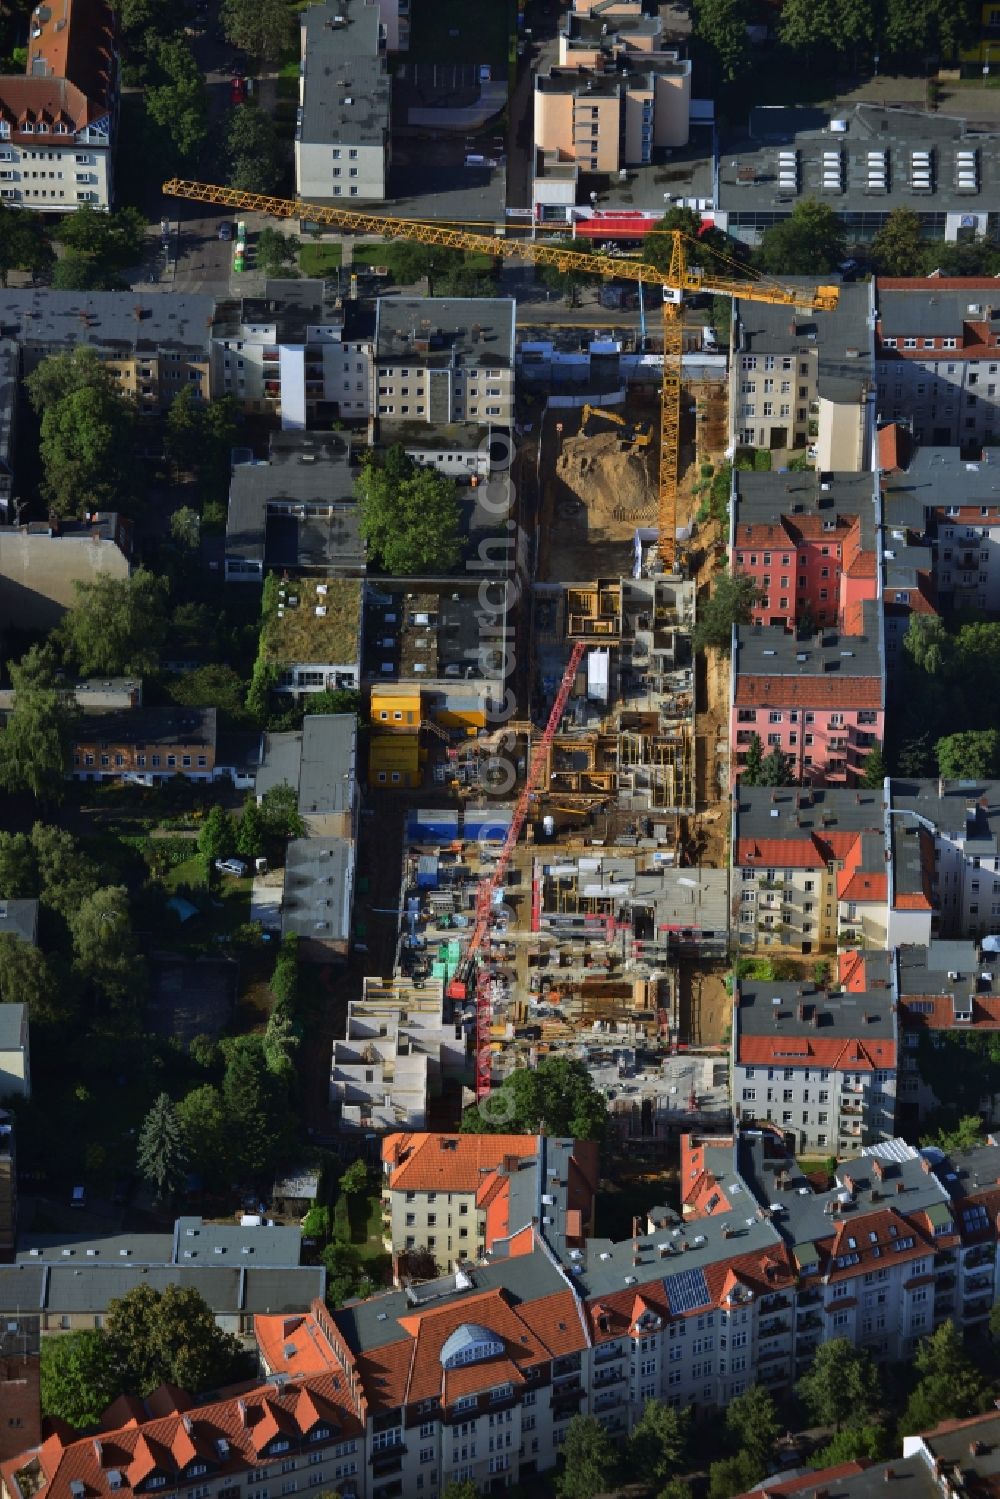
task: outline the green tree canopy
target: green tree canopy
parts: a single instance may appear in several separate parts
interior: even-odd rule
[[[31,853],[35,864],[37,884],[42,904],[58,913],[65,920],[70,920],[98,888],[99,878],[95,865],[81,850],[75,838],[62,828],[39,822],[33,825],[30,836]]]
[[[96,1425],[109,1404],[124,1392],[106,1337],[101,1331],[83,1330],[65,1334],[57,1338],[43,1338],[41,1344],[40,1377],[42,1410],[46,1416],[57,1417],[80,1429]]]
[[[921,1340],[914,1355],[914,1364],[920,1378],[911,1395],[900,1423],[901,1433],[908,1434],[929,1430],[944,1421],[963,1419],[983,1411],[988,1403],[989,1391],[981,1375],[964,1352],[960,1334],[952,1320],[945,1320],[931,1335]]]
[[[112,378],[91,349],[80,346],[71,353],[47,356],[25,382],[34,408],[41,413],[40,448],[43,470],[42,492],[48,504],[60,516],[78,516],[85,511],[126,504],[135,490],[135,469],[133,453],[134,408],[117,392]]]
[[[727,1434],[733,1445],[752,1460],[756,1467],[765,1473],[772,1457],[774,1447],[781,1430],[776,1405],[772,1394],[759,1384],[753,1384],[741,1395],[732,1399],[727,1407],[725,1421]]]
[[[183,506],[173,512],[170,518],[170,534],[173,541],[183,550],[189,552],[197,551],[200,541],[200,519],[197,511],[187,506]]]
[[[263,815],[252,797],[245,806],[236,827],[235,844],[237,852],[251,861],[261,854],[265,836],[265,825]]]
[[[141,568],[124,580],[101,575],[92,582],[76,582],[77,600],[64,617],[57,631],[57,637],[66,655],[83,675],[147,675],[157,667],[160,648],[166,637],[168,585],[164,579]]]
[[[953,1130],[947,1131],[943,1130],[931,1135],[926,1143],[934,1145],[946,1154],[968,1151],[981,1145],[984,1131],[981,1118],[974,1113],[962,1117]]]
[[[812,1467],[818,1469],[836,1466],[844,1463],[868,1460],[878,1462],[891,1455],[891,1438],[885,1427],[874,1423],[842,1429],[824,1446],[812,1454],[809,1460]]]
[[[168,134],[180,162],[194,161],[207,138],[208,126],[207,92],[203,75],[187,40],[178,32],[168,38],[157,41],[150,51],[151,68],[144,91],[145,108],[151,120]]]
[[[233,110],[227,142],[228,156],[230,164],[229,185],[237,189],[267,193],[272,192],[278,187],[283,169],[283,154],[281,144],[272,119],[255,105],[243,104]],[[251,9],[257,9],[259,0],[245,0]],[[279,0],[291,23],[293,13]]]
[[[41,950],[11,933],[0,934],[0,1003],[20,1003],[27,1006],[31,1024],[56,1022],[64,1018],[65,1008],[63,997],[51,971],[48,960]]]
[[[792,785],[794,780],[791,758],[776,745],[761,761],[759,785],[774,787]]]
[[[76,250],[67,250],[57,260],[52,271],[51,284],[54,289],[87,291],[106,290],[126,290],[126,284],[123,277],[106,264],[92,256]]]
[[[65,215],[59,222],[54,234],[61,244],[116,271],[135,266],[141,261],[145,239],[145,221],[138,209],[128,207],[109,213],[100,211],[83,204],[75,213]]]
[[[658,1400],[648,1399],[645,1404],[641,1415],[633,1428],[628,1441],[628,1464],[635,1477],[646,1483],[653,1482],[659,1485],[678,1475],[683,1468],[689,1435],[690,1411],[676,1409]]]
[[[922,275],[926,264],[927,247],[921,236],[920,219],[917,212],[901,207],[892,210],[881,227],[876,232],[871,243],[871,258],[876,271],[882,276],[907,277]]]
[[[30,795],[45,800],[60,800],[63,794],[72,726],[76,715],[66,694],[58,684],[55,674],[55,657],[50,647],[35,647],[28,651],[20,664],[11,662],[9,668],[14,697],[14,705],[0,733],[0,782],[6,790]]]
[[[812,199],[797,201],[788,218],[764,231],[756,257],[760,269],[772,274],[789,275],[820,275],[833,271],[845,257],[845,245],[843,229],[832,207]],[[812,0],[805,0],[812,11],[816,8]]]
[[[606,1493],[611,1489],[617,1465],[617,1453],[608,1432],[594,1416],[573,1415],[568,1425],[561,1452],[562,1468],[556,1481],[556,1489],[560,1499],[594,1499],[597,1495]]]
[[[880,790],[888,773],[886,762],[881,747],[876,743],[864,760],[861,784],[866,788]]]
[[[137,1163],[142,1176],[155,1187],[158,1201],[171,1201],[183,1188],[188,1164],[183,1131],[175,1108],[168,1094],[162,1092],[154,1102],[145,1119],[140,1132],[138,1143]]]
[[[256,248],[257,268],[265,275],[271,278],[297,276],[296,261],[302,244],[296,235],[288,235],[270,226],[264,226],[258,235]]]
[[[741,1453],[734,1456],[722,1458],[710,1465],[708,1499],[729,1499],[754,1487],[765,1475],[751,1454]]]
[[[6,288],[11,270],[28,271],[34,275],[46,270],[52,265],[54,257],[41,217],[20,208],[14,209],[0,203],[0,285]]]
[[[748,43],[747,26],[752,17],[749,0],[695,0],[693,11],[693,34],[708,52],[719,78],[728,84],[747,69],[750,63],[750,49]]]
[[[991,778],[1000,773],[1000,731],[990,729],[955,733],[941,738],[936,743],[935,752],[940,775],[947,779],[974,779]]]
[[[226,1183],[230,1180],[233,1150],[232,1127],[220,1090],[210,1084],[204,1084],[190,1091],[176,1106],[176,1113],[181,1132],[184,1151],[192,1170],[216,1184]]]
[[[362,1159],[357,1159],[349,1164],[343,1173],[340,1182],[340,1189],[348,1195],[361,1195],[368,1190],[370,1183],[369,1172],[366,1164]]]
[[[282,1078],[268,1067],[262,1035],[247,1035],[225,1041],[226,1065],[222,1091],[225,1107],[233,1128],[238,1168],[253,1177],[270,1173],[289,1148],[291,1121],[288,1108],[287,1091]]]
[[[577,289],[599,282],[602,278],[597,265],[592,271],[576,265],[561,269],[557,265],[547,264],[540,267],[540,280],[548,289],[564,296],[570,305],[575,305]],[[564,239],[550,242],[553,249],[560,249],[586,255],[593,254],[593,248],[587,240]]]
[[[305,825],[298,809],[298,796],[296,790],[286,782],[281,782],[265,790],[260,802],[260,810],[265,830],[268,835],[281,838],[300,838],[305,833]]]
[[[462,1131],[481,1133],[536,1133],[543,1123],[549,1133],[583,1139],[601,1140],[608,1122],[605,1100],[595,1087],[583,1062],[556,1057],[543,1059],[535,1069],[519,1069],[509,1076],[484,1105],[471,1107],[462,1115]]]
[[[95,890],[69,916],[73,940],[74,967],[84,980],[88,981],[117,1009],[136,1008],[144,996],[145,984],[144,967],[132,932],[127,889],[123,886],[105,886]]]
[[[686,238],[683,246],[685,259],[689,267],[699,265],[706,273],[731,276],[732,272],[731,260],[744,259],[749,255],[746,247],[715,227],[707,225],[698,211],[682,206],[674,206],[668,210],[642,241],[642,260],[659,267],[666,272],[670,269],[673,247],[673,231],[680,231]],[[725,261],[719,259],[720,255],[725,257]]]
[[[197,842],[199,852],[208,864],[230,855],[234,845],[234,831],[231,817],[222,806],[216,803],[210,809],[199,829]]]
[[[857,1349],[845,1338],[836,1338],[820,1345],[815,1352],[811,1369],[798,1382],[797,1391],[813,1421],[818,1425],[833,1426],[838,1432],[842,1427],[862,1424],[881,1404],[881,1395],[877,1373],[867,1350]]]
[[[750,738],[747,749],[745,762],[739,773],[741,784],[748,786],[756,786],[764,784],[761,779],[763,771],[763,748],[760,736],[755,731]]]
[[[817,53],[821,51],[840,53],[871,44],[877,34],[876,7],[866,0],[808,0],[784,0],[779,27],[781,42],[793,50]]]
[[[716,576],[715,587],[710,599],[699,604],[698,616],[692,636],[692,646],[698,652],[714,646],[728,655],[731,647],[733,625],[746,625],[752,622],[754,609],[764,598],[762,590],[751,576],[744,574],[731,574],[723,568]]]
[[[257,59],[275,61],[291,48],[295,40],[295,16],[284,0],[223,0],[221,11],[224,30],[228,41]]]
[[[416,464],[400,448],[390,449],[382,466],[370,459],[364,463],[358,481],[361,532],[376,560],[390,575],[445,574],[456,567],[461,557],[460,516],[456,484],[433,469]]]
[[[41,887],[38,866],[30,837],[23,833],[0,832],[0,899],[33,899],[39,896]]]
[[[161,1383],[171,1383],[195,1394],[246,1378],[252,1366],[237,1337],[220,1330],[210,1307],[194,1288],[168,1284],[162,1292],[143,1284],[108,1304],[104,1333],[123,1388],[144,1398]]]

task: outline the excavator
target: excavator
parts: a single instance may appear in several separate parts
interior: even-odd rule
[[[623,429],[623,441],[626,446],[641,449],[649,447],[651,443],[651,429],[643,424],[628,421],[619,413],[610,409],[585,403],[581,412],[581,431],[587,436],[594,435],[588,429],[591,417],[609,422]]]

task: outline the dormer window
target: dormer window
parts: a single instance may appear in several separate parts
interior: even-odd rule
[[[189,1476],[196,1477],[207,1473],[207,1464],[200,1462],[192,1465],[189,1469]]]
[[[34,127],[30,122],[26,122],[20,127],[22,132],[28,134],[33,133]]]
[[[325,1439],[330,1436],[330,1428],[325,1426],[319,1426],[310,1433],[309,1440],[316,1441]]]
[[[9,122],[5,120],[0,120],[0,138],[9,139],[11,127]]]
[[[279,1439],[272,1442],[270,1449],[271,1453],[278,1454],[285,1452],[289,1449],[290,1444],[287,1439]]]
[[[157,1489],[165,1487],[166,1483],[166,1476],[158,1475],[152,1475],[147,1481],[147,1488],[152,1489]]]

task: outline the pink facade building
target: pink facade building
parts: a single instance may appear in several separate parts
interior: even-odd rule
[[[730,716],[731,773],[735,780],[743,767],[754,733],[759,736],[765,755],[776,748],[788,755],[795,781],[820,785],[858,785],[868,753],[883,740],[885,717],[882,619],[878,603],[874,598],[849,608],[850,631],[826,629],[811,635],[774,626],[737,627],[734,632]]]
[[[763,625],[837,626],[843,632],[852,633],[858,617],[857,605],[877,597],[877,501],[874,477],[871,473],[734,473],[729,550],[730,570],[752,576],[765,596],[754,618]]]

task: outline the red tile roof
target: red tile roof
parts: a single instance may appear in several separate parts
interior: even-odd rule
[[[788,1496],[806,1492],[813,1496],[820,1491],[820,1487],[841,1479],[855,1476],[873,1465],[868,1459],[851,1461],[817,1471],[812,1471],[780,1482],[764,1481],[760,1486],[737,1497],[737,1499],[769,1499],[773,1496]]]
[[[869,1071],[896,1066],[896,1044],[888,1039],[863,1041],[859,1038],[825,1037],[811,1032],[800,1036],[786,1035],[781,1037],[782,1054],[787,1057],[795,1056],[801,1064],[815,1065],[833,1070]],[[773,1063],[775,1039],[773,1035],[739,1035],[738,1061],[750,1065]]]
[[[909,461],[910,449],[910,436],[906,428],[897,423],[890,423],[878,431],[879,470],[883,472],[893,473],[905,469]]]
[[[382,1160],[390,1169],[388,1181],[389,1190],[432,1191],[474,1194],[487,1187],[487,1176],[507,1166],[508,1170],[516,1169],[517,1161],[535,1159],[539,1154],[538,1138],[533,1135],[519,1134],[501,1135],[447,1134],[422,1132],[393,1134],[383,1141]]]
[[[827,861],[811,833],[803,832],[802,837],[796,839],[786,838],[758,839],[750,837],[738,839],[736,864],[768,868],[774,867],[812,869],[825,868]]]
[[[257,1315],[254,1319],[254,1335],[266,1370],[269,1374],[284,1373],[300,1376],[342,1372],[342,1367],[313,1311],[299,1314],[285,1315]]]
[[[901,1018],[906,1026],[912,1029],[956,1029],[952,999],[950,995],[931,995],[921,994],[916,996],[901,996],[900,1002]],[[972,1021],[961,1022],[961,1030],[976,1029],[987,1030],[1000,1028],[1000,995],[975,995],[972,1000]],[[928,1005],[933,1007],[930,1013],[914,1010],[913,1004]]]
[[[126,1499],[135,1486],[155,1473],[162,1473],[171,1489],[190,1480],[184,1471],[195,1459],[208,1465],[210,1478],[239,1476],[278,1457],[266,1451],[267,1444],[284,1432],[298,1441],[320,1425],[329,1427],[331,1443],[362,1435],[363,1429],[349,1396],[345,1377],[327,1374],[283,1386],[263,1385],[237,1396],[137,1423],[134,1414],[119,1428],[104,1426],[99,1436],[68,1440],[55,1433],[40,1446],[0,1465],[0,1477],[13,1499],[21,1492],[15,1475],[25,1469],[34,1487],[43,1482],[45,1499],[73,1499],[71,1483],[82,1482],[89,1499],[113,1495]],[[120,1408],[117,1401],[109,1412]]]
[[[882,684],[878,677],[847,676],[827,678],[817,675],[795,676],[764,676],[739,673],[736,678],[735,705],[758,707],[764,705],[823,710],[830,709],[880,708],[882,704]]]

